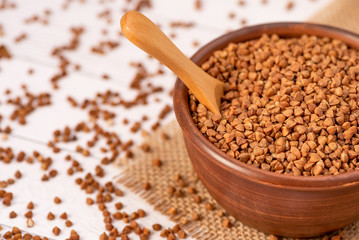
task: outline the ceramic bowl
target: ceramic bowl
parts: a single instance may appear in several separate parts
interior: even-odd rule
[[[311,177],[283,175],[262,170],[243,163],[230,157],[221,151],[201,134],[192,120],[188,104],[188,89],[178,78],[174,90],[174,107],[176,116],[183,132],[186,148],[195,170],[208,191],[219,204],[229,213],[243,223],[267,233],[290,237],[311,237],[335,230],[345,226],[359,219],[359,172],[355,171],[334,176],[319,176]],[[304,23],[272,23],[244,28],[224,35],[203,46],[191,59],[199,65],[206,61],[214,51],[222,49],[232,42],[242,42],[260,37],[263,33],[272,34],[277,34],[282,37],[297,37],[304,34],[313,35],[338,39],[359,50],[359,35],[340,29],[323,25]]]

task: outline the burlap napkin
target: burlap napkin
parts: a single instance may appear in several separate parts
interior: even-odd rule
[[[250,240],[265,240],[270,239],[270,236],[255,229],[249,227],[236,220],[232,217],[226,214],[208,193],[202,183],[198,180],[187,155],[182,136],[181,130],[176,122],[172,122],[167,126],[162,128],[145,138],[144,144],[148,145],[150,150],[147,152],[143,151],[141,147],[134,152],[135,158],[130,161],[122,175],[119,177],[119,181],[144,198],[158,210],[180,224],[193,237],[197,239]],[[359,0],[336,0],[309,20],[311,22],[323,23],[340,27],[353,31],[359,32]],[[345,239],[351,240],[359,239],[359,221],[348,226],[333,233],[314,239],[330,239],[331,236],[339,234]],[[224,219],[228,219],[232,223],[230,227],[221,226]],[[160,167],[153,165],[153,159],[158,159],[162,162]],[[192,220],[193,211],[199,215],[199,220]],[[197,204],[194,199],[196,194],[201,198],[201,202]],[[146,190],[143,187],[145,183],[149,183],[150,189]],[[213,206],[213,210],[209,210],[208,203]],[[168,134],[168,139],[163,137],[163,133]],[[174,209],[176,210],[176,214],[169,214]]]

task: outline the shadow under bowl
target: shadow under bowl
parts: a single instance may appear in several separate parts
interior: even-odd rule
[[[192,119],[189,107],[188,88],[177,78],[174,90],[174,108],[177,120],[182,129],[186,148],[195,170],[208,191],[219,204],[229,213],[243,223],[267,233],[289,237],[312,237],[341,228],[359,219],[359,170],[334,176],[317,176],[313,177],[291,176],[265,171],[246,164],[232,158],[213,145],[197,128]],[[282,37],[298,37],[304,34],[330,38],[340,40],[352,47],[359,50],[359,35],[341,29],[318,24],[300,23],[275,23],[254,26],[241,29],[224,35],[212,41],[200,49],[191,59],[199,66],[206,61],[214,51],[222,49],[232,42],[236,43],[258,38],[263,34],[277,34]]]

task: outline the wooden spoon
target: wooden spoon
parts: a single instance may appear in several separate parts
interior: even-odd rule
[[[223,82],[220,81],[210,76],[183,54],[165,34],[149,19],[137,11],[128,11],[121,19],[121,28],[124,35],[135,45],[164,64],[177,75],[192,92],[199,101],[211,111],[214,113],[220,113],[219,109],[221,97],[223,94]]]

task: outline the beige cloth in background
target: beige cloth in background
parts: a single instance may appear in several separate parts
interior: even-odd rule
[[[221,208],[209,194],[203,185],[197,178],[186,152],[184,144],[181,130],[176,122],[172,122],[167,126],[162,128],[145,138],[145,142],[149,145],[151,150],[146,153],[139,149],[134,152],[135,156],[133,160],[129,160],[124,173],[119,177],[119,181],[144,198],[158,210],[164,214],[169,215],[168,211],[171,206],[177,209],[177,215],[170,218],[179,223],[182,217],[189,219],[189,223],[185,225],[181,225],[191,236],[197,239],[250,240],[265,240],[269,239],[269,235],[245,225],[225,213],[222,217],[217,213]],[[353,31],[359,32],[359,0],[336,0],[309,20],[311,22],[321,23],[341,27]],[[338,233],[345,239],[352,240],[359,239],[359,221],[334,233],[328,234],[327,238]],[[203,199],[200,204],[195,203],[193,199],[193,194],[189,194],[186,190],[189,186],[195,187],[197,194]],[[181,197],[169,196],[168,189],[169,185],[181,190]],[[184,181],[187,187],[179,187],[174,178],[178,173]],[[152,162],[153,158],[159,158],[162,162],[162,167],[157,167],[153,166]],[[230,219],[232,227],[228,228],[222,226],[222,221],[226,218]],[[191,221],[192,211],[196,211],[201,218],[196,221]],[[141,188],[146,181],[152,186],[147,192]],[[204,205],[208,202],[213,204],[214,210],[206,210]],[[171,137],[165,141],[161,136],[163,131]],[[314,239],[322,239],[323,237]]]
[[[358,33],[359,33],[359,0],[333,0],[333,2],[309,19],[309,22],[320,23],[334,26]]]

